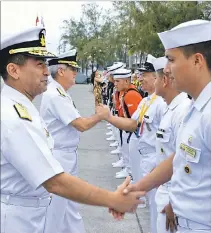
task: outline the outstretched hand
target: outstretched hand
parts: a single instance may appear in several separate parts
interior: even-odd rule
[[[95,111],[98,116],[99,116],[101,120],[107,120],[111,114],[110,111],[109,107],[106,105],[100,104],[97,106],[96,107]]]
[[[145,192],[138,191],[136,185],[134,185],[130,184],[130,177],[127,177],[123,183],[119,186],[115,193],[116,193],[120,196],[121,195],[124,201],[125,202],[120,204],[122,204],[122,207],[120,208],[115,208],[117,207],[111,208],[109,209],[109,213],[111,213],[115,219],[120,220],[124,218],[124,216],[125,212],[129,212],[131,213],[135,212],[136,209],[138,204],[141,204],[142,202],[140,199],[139,201],[140,197],[141,197],[145,195]],[[122,201],[121,198],[120,201]],[[127,200],[124,200],[125,199]]]

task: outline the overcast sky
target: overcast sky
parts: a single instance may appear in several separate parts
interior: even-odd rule
[[[28,28],[35,25],[37,14],[41,15],[42,13],[44,21],[47,35],[46,38],[48,45],[47,45],[49,50],[54,53],[57,53],[57,49],[61,33],[61,29],[60,28],[64,19],[68,19],[73,17],[78,21],[81,15],[81,8],[82,4],[89,3],[89,1],[7,1],[1,1],[1,40],[8,36],[12,34]],[[113,7],[111,1],[96,1],[97,4],[106,9]]]

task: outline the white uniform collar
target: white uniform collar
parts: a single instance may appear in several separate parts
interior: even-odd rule
[[[21,102],[22,104],[26,103],[27,104],[32,104],[32,103],[29,98],[28,98],[23,94],[17,90],[9,86],[5,83],[2,89],[2,90],[1,94],[14,101],[18,103]]]
[[[211,91],[212,85],[211,87],[211,82],[209,82],[201,92],[197,99],[194,102],[193,106],[199,111],[200,111],[211,98]]]
[[[56,87],[57,88],[63,89],[62,90],[63,92],[67,94],[67,93],[63,87],[62,88],[62,84],[61,86],[57,81],[53,79],[51,83],[53,83]]]
[[[183,92],[179,94],[171,101],[171,102],[168,106],[169,109],[172,110],[178,106],[179,104],[183,103],[183,100],[187,98],[188,98],[187,94]]]
[[[155,94],[155,92],[150,95],[148,95],[148,99],[151,99]]]

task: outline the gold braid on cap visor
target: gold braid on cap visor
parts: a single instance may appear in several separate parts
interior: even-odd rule
[[[62,64],[66,64],[70,65],[74,67],[78,67],[77,68],[79,67],[77,63],[73,61],[68,61],[58,60],[58,63]]]
[[[44,56],[48,55],[49,56],[55,56],[55,55],[47,51],[46,48],[42,47],[31,47],[29,48],[25,48],[13,49],[9,50],[9,54],[13,54],[22,53],[26,52],[30,54]]]

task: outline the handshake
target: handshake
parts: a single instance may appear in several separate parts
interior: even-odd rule
[[[118,188],[114,193],[115,195],[114,203],[112,204],[112,208],[109,208],[109,213],[111,213],[115,219],[120,220],[124,218],[124,214],[127,212],[132,213],[134,213],[138,205],[144,203],[140,200],[139,199],[146,194],[142,191],[139,191],[137,185],[135,184],[130,184],[131,179],[129,178],[131,177],[127,177],[125,180]]]
[[[96,115],[101,119],[99,120],[108,120],[111,114],[109,107],[107,105],[99,104],[100,105],[96,106],[95,111]]]

